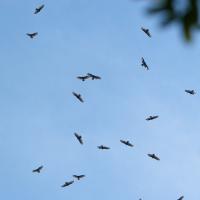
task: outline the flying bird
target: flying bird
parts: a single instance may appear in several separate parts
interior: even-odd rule
[[[107,150],[111,148],[103,145],[99,145],[101,146],[96,147],[102,150]]]
[[[150,156],[151,158],[159,161],[161,159],[154,154],[148,154],[149,158]]]
[[[149,68],[143,57],[142,57],[141,61],[142,60],[141,66],[142,66],[148,70],[149,70]]]
[[[74,183],[74,179],[73,181],[66,182],[60,187],[66,187]]]
[[[147,118],[145,119],[148,121],[154,120],[155,119],[159,117],[160,116],[155,115],[157,116],[150,116]]]
[[[31,171],[34,173],[40,173],[43,168],[43,166],[41,166],[37,168]]]
[[[82,95],[77,93],[73,92],[72,93],[79,101],[83,103],[84,101],[81,96]]]
[[[141,27],[141,29],[144,33],[150,37],[151,37],[151,35],[149,29],[148,29]]]
[[[130,141],[120,140],[120,142],[128,146],[133,147],[134,145],[129,142]]]
[[[184,196],[181,196],[181,197],[176,200],[183,200]]]
[[[72,176],[78,180],[80,180],[80,179],[85,177],[85,175],[74,175]]]
[[[75,136],[81,145],[82,143],[83,145],[83,141],[82,136],[76,133],[74,133]]]
[[[30,37],[32,39],[39,34],[37,33],[39,32],[36,32],[32,33],[27,33],[26,35]]]
[[[197,93],[193,90],[185,90],[186,93],[193,95],[195,95]]]
[[[36,8],[34,14],[38,14],[44,7],[45,5],[44,4]]]
[[[97,79],[101,79],[101,77],[96,75],[90,74],[92,73],[87,73],[88,76],[93,80]]]
[[[79,79],[83,81],[84,81],[89,78],[91,77],[87,76],[78,76],[77,79]]]

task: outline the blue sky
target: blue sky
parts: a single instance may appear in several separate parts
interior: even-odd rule
[[[0,5],[1,9],[0,66],[0,89],[1,93],[0,104],[1,115],[0,138],[0,156],[1,160],[0,181],[0,198],[6,200],[78,199],[114,199],[151,200],[160,199],[165,200],[176,199],[182,195],[187,199],[199,200],[200,158],[199,131],[200,127],[199,120],[200,116],[199,97],[199,44],[200,38],[196,35],[194,43],[188,44],[184,43],[181,33],[175,25],[163,30],[158,26],[160,17],[150,17],[143,12],[148,5],[146,2],[116,0],[103,0],[99,1],[85,0],[69,0],[49,1],[21,0],[17,1],[1,0]],[[75,77],[89,72],[100,75],[103,80],[81,82]],[[72,180],[72,174],[85,174],[86,178],[64,189],[60,187],[65,181]],[[72,91],[81,93],[85,101],[84,105],[80,103],[72,96]],[[38,15],[33,15],[34,8],[44,2],[46,8]],[[85,143],[82,147],[74,137],[73,132],[79,132],[83,137]],[[145,71],[140,65],[142,55],[150,66],[150,71]],[[121,145],[120,139],[130,140],[136,147],[131,148]],[[140,30],[141,26],[150,28],[153,38],[149,38]],[[32,174],[32,169],[44,164],[44,169],[40,175]],[[162,161],[157,162],[147,157],[146,153],[156,153]],[[100,151],[95,147],[103,143],[111,147],[110,151]],[[145,121],[146,116],[158,114],[160,119],[150,122]],[[38,31],[39,35],[33,40],[29,39],[25,33]],[[185,94],[184,89],[193,89],[197,91],[197,96],[192,96]]]

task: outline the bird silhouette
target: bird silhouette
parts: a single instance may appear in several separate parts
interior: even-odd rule
[[[32,39],[38,35],[38,32],[33,32],[35,33],[27,33],[26,35],[30,37]]]
[[[96,147],[102,150],[107,150],[111,148],[103,145],[98,146]]]
[[[147,118],[145,119],[148,121],[150,121],[158,118],[160,116],[156,115],[154,116],[150,116]]]
[[[44,4],[36,8],[34,14],[38,14],[44,7],[45,5]]]
[[[41,166],[37,168],[31,171],[34,173],[40,173],[43,168],[43,166]]]
[[[73,181],[66,182],[60,187],[66,187],[74,183],[74,179]]]
[[[141,27],[141,29],[148,37],[152,37],[151,36],[149,29],[148,29]]]
[[[142,60],[141,58],[142,61],[141,66],[142,66],[148,70],[149,70],[149,68],[146,62],[142,56]]]
[[[161,159],[154,154],[148,154],[149,158],[150,156],[151,158],[159,161]]]
[[[84,101],[81,96],[82,95],[77,93],[73,92],[72,93],[79,101],[83,103]]]
[[[77,79],[79,79],[83,81],[86,81],[84,80],[91,78],[88,76],[78,76]]]
[[[76,133],[74,133],[75,136],[81,145],[82,143],[83,145],[83,141],[82,136]]]
[[[120,142],[128,146],[133,147],[134,145],[129,142],[130,141],[120,140]]]
[[[78,180],[79,180],[85,177],[85,175],[73,175],[73,177],[77,179]]]
[[[87,73],[88,76],[93,80],[98,79],[96,80],[101,79],[101,77],[96,75],[90,74],[92,73]]]
[[[193,90],[185,90],[186,93],[193,95],[195,95],[197,93]]]

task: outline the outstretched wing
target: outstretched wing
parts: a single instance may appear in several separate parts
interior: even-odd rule
[[[124,140],[120,140],[121,143],[125,144],[125,141]]]
[[[77,175],[73,175],[73,177],[78,179],[80,177]]]
[[[80,94],[77,98],[81,101],[79,102],[82,102],[83,104],[84,101],[82,97],[81,96]]]
[[[153,158],[153,154],[146,154],[151,158]]]
[[[44,7],[46,5],[42,4],[44,5],[41,5],[38,9],[41,11]]]
[[[159,161],[161,159],[155,155],[154,154],[154,159]]]
[[[84,178],[86,176],[84,175],[80,175],[79,178]]]
[[[43,166],[40,166],[38,169],[39,171],[43,169]]]
[[[70,185],[74,183],[74,180],[69,182],[68,181],[68,185]]]
[[[77,93],[73,92],[71,93],[76,97],[77,97]]]
[[[84,144],[83,143],[82,137],[79,137],[78,140],[80,143],[80,144]]]
[[[150,38],[151,36],[150,31],[147,29],[146,32],[146,33]]]
[[[128,141],[127,144],[128,146],[133,147],[134,145]]]

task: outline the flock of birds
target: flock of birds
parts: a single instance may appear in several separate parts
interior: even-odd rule
[[[82,76],[78,76],[77,79],[84,81],[88,79],[95,80],[100,80],[101,78],[101,77],[90,73],[86,73],[88,74]],[[77,133],[74,133],[74,135],[80,144],[83,145],[83,140],[82,136]],[[120,140],[121,143],[125,145],[130,147],[134,147],[134,145],[128,140]],[[141,62],[141,66],[145,68],[147,70],[149,70],[149,67],[146,62],[144,58],[142,56]],[[82,103],[84,103],[84,101],[81,95],[75,92],[72,92],[73,95]],[[149,30],[150,29],[147,29],[142,27],[141,29],[147,36],[151,38],[152,36]],[[34,14],[36,14],[40,13],[45,6],[44,4],[35,9]],[[152,153],[153,154],[148,154],[146,155],[155,160],[160,161],[160,159],[156,154]],[[27,37],[28,36],[32,39],[38,35],[38,32],[34,32],[32,33],[27,33]],[[108,150],[111,148],[109,147],[104,145],[100,145],[96,147],[101,150]],[[153,115],[155,116],[150,116],[146,118],[146,121],[149,121],[157,119],[159,116],[157,115]],[[72,181],[67,181],[60,187],[66,187],[74,183],[74,180],[70,180]],[[32,172],[35,173],[40,173],[43,168],[43,166],[39,166],[39,167],[33,170]],[[80,175],[73,175],[74,178],[78,180],[79,180],[85,177],[86,176],[82,174]],[[191,95],[195,95],[197,93],[193,90],[190,90],[186,89],[185,92]],[[184,196],[182,196],[177,199],[178,200],[183,200]],[[138,199],[141,200],[143,199]]]

